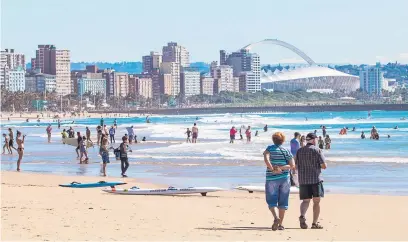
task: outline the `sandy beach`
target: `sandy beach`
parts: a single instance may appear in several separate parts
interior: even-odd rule
[[[171,196],[126,196],[106,194],[99,189],[75,189],[58,187],[58,184],[69,183],[73,181],[88,182],[100,181],[101,177],[75,177],[1,171],[1,240],[163,240],[327,240],[408,240],[408,235],[405,231],[408,225],[408,196],[349,195],[327,194],[322,204],[321,222],[324,230],[303,230],[299,228],[298,219],[299,203],[297,195],[291,195],[289,209],[285,218],[285,231],[271,231],[271,216],[266,206],[263,193],[251,194],[239,191],[230,191],[211,193],[204,197],[199,195]],[[106,178],[107,181],[125,180],[128,184],[123,187],[137,186],[146,188],[155,187],[165,187],[130,178],[122,179]],[[311,219],[311,207],[306,218]]]

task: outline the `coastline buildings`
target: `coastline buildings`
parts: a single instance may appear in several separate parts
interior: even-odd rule
[[[383,74],[378,66],[368,66],[361,70],[360,73],[360,87],[362,91],[367,93],[370,95],[381,95],[384,88],[384,79]]]
[[[78,84],[77,82],[78,88],[78,96],[81,96],[87,93],[89,93],[93,95],[102,94],[104,97],[106,94],[106,80],[102,78],[102,75],[101,78],[89,78],[83,77],[78,79]]]
[[[42,73],[35,73],[33,72],[25,75],[25,91],[28,92],[43,92],[47,91],[48,92],[52,92],[56,90],[56,79],[55,75],[46,74]]]
[[[179,45],[175,42],[170,42],[166,45],[168,46],[163,46],[162,53],[163,53],[162,60],[164,62],[175,62],[179,64],[180,66],[184,67],[188,67],[190,63],[189,60],[189,53],[185,47]]]
[[[152,88],[153,83],[152,76],[149,74],[130,74],[129,77],[129,93],[133,93],[137,96],[141,96],[147,99],[151,99],[153,96],[153,86]]]
[[[32,69],[37,70],[39,69],[41,73],[55,75],[56,77],[56,90],[58,94],[62,95],[66,95],[71,94],[72,90],[71,91],[70,58],[70,50],[59,50],[53,45],[38,45],[38,50],[36,50],[36,58],[30,62],[36,66],[32,66]]]
[[[185,67],[183,69],[182,67],[182,72],[180,77],[180,81],[181,93],[186,96],[189,97],[187,96],[199,95],[200,93],[200,73],[197,68]]]
[[[160,77],[160,94],[168,95],[172,95],[173,91],[172,90],[172,75],[170,74],[161,74]]]
[[[239,85],[243,87],[240,91],[250,92],[254,93],[255,92],[261,91],[261,72],[260,59],[259,55],[255,53],[250,53],[247,49],[242,49],[238,52],[234,52],[228,55],[224,50],[220,50],[220,65],[224,65],[227,64],[233,68],[233,77],[240,77],[240,82],[246,82]]]
[[[25,79],[25,58],[24,54],[15,53],[14,49],[6,49],[1,51],[0,70],[0,87],[3,87],[11,91],[24,91],[25,81],[22,84],[21,73],[23,71]]]
[[[200,86],[200,90],[201,94],[206,95],[213,95],[214,93],[214,88],[215,82],[214,78],[210,75],[203,75],[202,77],[201,75]]]
[[[162,62],[160,69],[160,73],[165,74],[170,74],[171,76],[171,95],[175,96],[179,94],[180,92],[180,64],[176,62]]]
[[[223,91],[233,92],[234,90],[233,77],[233,69],[231,66],[227,65],[222,65],[218,66],[213,69],[213,73],[212,75],[215,81],[214,88],[214,93],[219,93]]]

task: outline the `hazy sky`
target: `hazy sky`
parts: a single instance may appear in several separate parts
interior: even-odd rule
[[[37,44],[55,44],[58,48],[71,50],[71,61],[138,61],[151,50],[160,51],[163,45],[170,41],[175,41],[188,48],[192,61],[203,61],[208,62],[219,59],[219,49],[234,51],[250,43],[269,38],[274,38],[288,42],[302,50],[318,63],[369,63],[393,61],[408,63],[408,0],[260,0],[208,0],[202,1],[183,0],[1,0],[1,48],[14,48],[28,57],[34,57]],[[301,62],[297,55],[282,47],[271,45],[262,45],[252,49],[261,56],[261,63],[294,62]]]

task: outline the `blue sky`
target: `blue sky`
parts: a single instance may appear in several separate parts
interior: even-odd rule
[[[274,38],[288,42],[302,50],[318,63],[368,63],[397,61],[408,64],[408,0],[390,0],[386,1],[374,0],[257,0],[246,1],[236,0],[209,0],[203,1],[181,0],[18,0],[1,0],[1,48],[15,48],[19,52],[26,54],[27,58],[34,57],[37,44],[55,44],[58,48],[71,50],[71,61],[138,61],[151,50],[159,51],[169,41],[175,41],[187,47],[190,52],[191,61],[207,61],[218,60],[219,49],[234,51],[249,43],[268,38]],[[302,62],[300,58],[290,51],[278,46],[265,44],[251,49],[261,55],[261,63]]]

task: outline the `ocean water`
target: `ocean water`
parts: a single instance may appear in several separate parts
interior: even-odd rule
[[[133,151],[130,155],[130,167],[127,173],[129,177],[142,178],[154,182],[175,186],[218,186],[226,188],[247,184],[262,185],[264,181],[265,169],[262,153],[266,147],[272,143],[271,138],[272,132],[281,131],[287,136],[284,146],[289,148],[289,142],[295,131],[305,135],[317,129],[317,135],[321,135],[320,125],[325,125],[332,140],[332,150],[324,151],[328,164],[328,169],[323,172],[326,187],[335,193],[358,193],[408,195],[408,112],[399,111],[372,111],[370,117],[364,112],[279,113],[257,114],[227,114],[188,116],[150,116],[151,123],[147,124],[144,117],[122,118],[117,119],[119,127],[116,136],[118,140],[126,133],[125,128],[133,125],[139,140],[145,136],[148,142],[135,144],[131,147]],[[90,164],[79,166],[74,147],[61,144],[60,132],[51,118],[38,123],[34,120],[29,122],[2,122],[1,127],[2,134],[9,127],[27,134],[25,154],[22,165],[22,171],[29,172],[48,173],[66,175],[99,175],[101,157],[98,154],[98,147],[89,148]],[[253,141],[248,144],[244,141],[236,140],[235,144],[229,144],[229,130],[233,125],[238,128],[243,125],[252,127]],[[64,120],[63,128],[73,127],[77,131],[84,132],[87,126],[94,132],[101,119],[84,119]],[[195,144],[185,143],[185,128],[191,128],[195,121],[199,128],[199,143]],[[1,155],[1,170],[15,170],[17,156]],[[120,177],[120,165],[111,152],[111,162],[108,166],[108,175],[112,177]],[[379,130],[380,140],[360,139],[361,131],[365,131],[367,138],[373,125]],[[48,145],[45,130],[48,123],[53,125],[53,142]],[[337,133],[344,127],[350,128],[348,134],[341,136]],[[114,118],[104,118],[105,124],[112,125]],[[262,131],[265,124],[269,126],[268,132]],[[260,135],[254,138],[257,129]],[[353,127],[357,128],[355,132],[351,131]],[[112,146],[118,147],[119,143]]]

